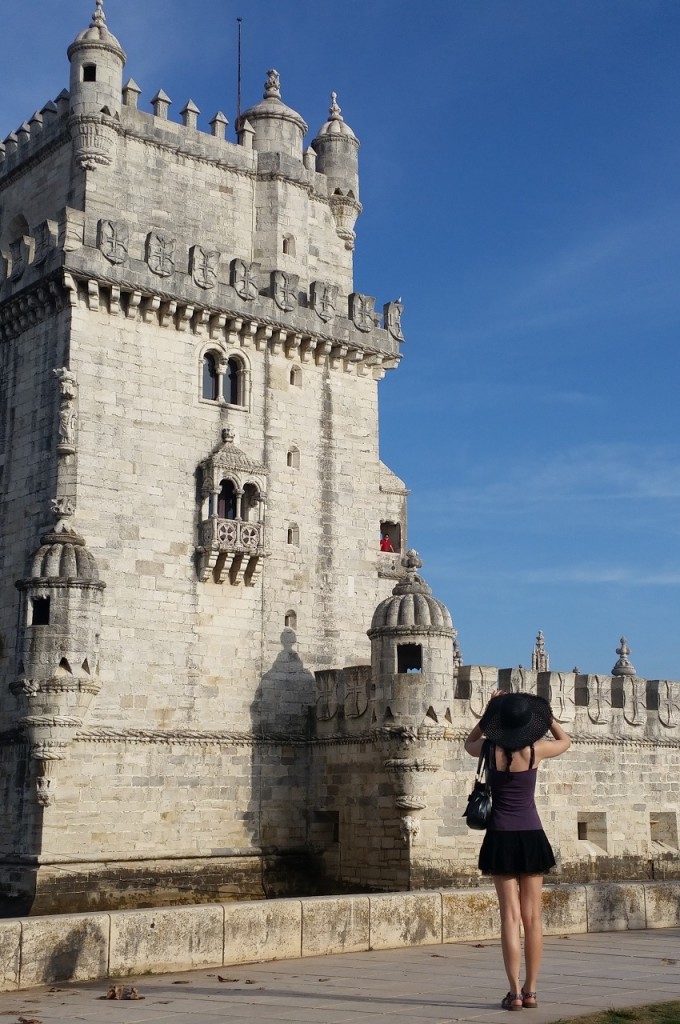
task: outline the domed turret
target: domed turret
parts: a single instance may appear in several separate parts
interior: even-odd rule
[[[349,250],[353,249],[355,236],[354,227],[358,216],[362,209],[359,198],[358,157],[359,142],[352,130],[343,119],[336,95],[333,91],[328,121],[322,126],[312,144],[317,154],[316,170],[327,177],[330,204],[339,237],[343,238]]]
[[[402,563],[406,569],[406,575],[395,587],[391,596],[380,603],[376,609],[368,635],[372,643],[372,664],[375,724],[393,723],[418,730],[427,718],[432,726],[445,725],[445,716],[450,713],[453,694],[453,642],[455,634],[450,614],[445,605],[433,596],[430,588],[418,573],[423,564],[416,552],[411,549]]]
[[[299,114],[281,101],[280,76],[276,70],[270,69],[267,74],[262,101],[244,112],[239,120],[239,132],[247,121],[254,133],[252,149],[262,152],[275,152],[284,153],[301,161],[303,157],[303,139],[308,129],[307,124]]]
[[[38,800],[46,805],[51,802],[54,785],[54,766],[67,756],[68,743],[82,723],[92,698],[100,689],[98,665],[102,594],[105,586],[100,580],[95,560],[82,538],[66,522],[72,511],[61,507],[58,524],[41,538],[41,545],[31,558],[28,576],[16,583],[23,595],[16,677],[10,688],[20,705],[20,720],[29,738],[32,758],[38,763],[37,780]]]
[[[329,192],[332,196],[339,188],[343,195],[348,195],[358,201],[359,197],[358,158],[359,140],[342,116],[341,109],[337,102],[337,94],[332,92],[329,110],[329,118],[319,130],[312,144],[317,155],[316,166],[317,171],[327,176]]]
[[[103,0],[96,0],[96,8],[90,25],[78,35],[67,51],[70,64],[70,108],[72,114],[103,113],[113,117],[120,116],[122,97],[123,70],[126,56],[119,42],[107,27],[103,7]]]

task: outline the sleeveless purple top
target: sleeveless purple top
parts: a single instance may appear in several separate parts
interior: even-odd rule
[[[489,780],[492,796],[492,811],[488,829],[494,831],[526,831],[543,829],[535,804],[535,792],[537,776],[537,768],[514,772],[500,771],[494,766],[493,755],[489,771]]]

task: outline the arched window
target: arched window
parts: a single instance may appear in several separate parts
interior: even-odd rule
[[[291,386],[302,387],[302,373],[300,367],[295,366],[290,369],[289,382]]]
[[[289,234],[283,237],[282,244],[282,250],[284,254],[295,256],[295,240],[293,235]]]
[[[83,82],[96,82],[96,73],[97,69],[95,64],[87,64],[82,67],[83,75]]]
[[[207,353],[203,356],[202,373],[202,398],[215,401],[218,399],[218,377],[215,357],[211,353]]]
[[[256,485],[248,482],[244,487],[241,505],[241,518],[245,521],[259,521],[259,508],[260,496],[259,491]]]
[[[285,627],[295,629],[297,626],[297,616],[295,611],[291,609],[285,613],[284,622]]]
[[[299,546],[299,529],[297,524],[290,524],[287,529],[287,544],[295,546]]]
[[[245,387],[245,371],[244,364],[237,357],[230,357],[227,363],[227,371],[225,379],[225,392],[224,399],[228,404],[242,406],[246,404]]]
[[[218,507],[217,512],[218,518],[225,519],[236,519],[236,489],[232,480],[222,480],[218,501]]]
[[[287,451],[286,462],[287,466],[291,468],[298,469],[300,468],[300,453],[298,447],[293,446]]]

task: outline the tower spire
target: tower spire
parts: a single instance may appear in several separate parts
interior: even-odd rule
[[[104,0],[95,0],[96,7],[92,17],[92,26],[102,25],[106,24],[106,20],[103,8]]]

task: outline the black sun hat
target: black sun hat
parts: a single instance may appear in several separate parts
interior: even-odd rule
[[[546,734],[553,720],[552,710],[547,700],[534,694],[524,693],[504,693],[492,699],[483,714],[479,722],[479,727],[483,734],[493,742],[507,749],[518,750],[535,742]]]

